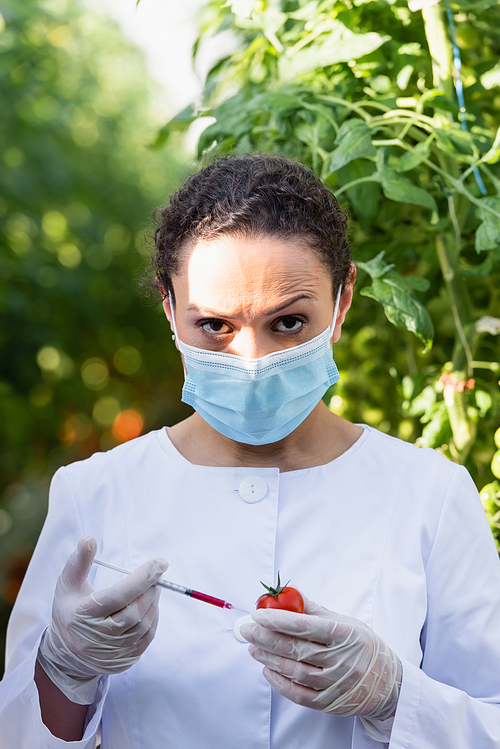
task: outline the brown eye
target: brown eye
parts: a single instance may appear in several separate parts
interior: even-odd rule
[[[278,332],[289,333],[298,332],[303,325],[303,321],[298,318],[294,316],[285,316],[276,322],[274,327]]]
[[[203,322],[200,326],[203,331],[208,334],[213,335],[221,334],[229,332],[227,324],[223,321],[214,319]]]

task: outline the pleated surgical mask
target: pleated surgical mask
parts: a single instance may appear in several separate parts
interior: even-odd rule
[[[238,442],[254,445],[268,444],[281,440],[298,427],[311,412],[331,385],[340,379],[333,357],[330,342],[337,318],[342,286],[337,293],[332,325],[310,341],[254,359],[193,347],[181,341],[177,332],[172,299],[169,292],[173,329],[180,350],[184,356],[185,380],[182,392],[182,401],[190,405],[217,431]]]

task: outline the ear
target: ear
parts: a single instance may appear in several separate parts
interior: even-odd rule
[[[341,328],[347,312],[351,306],[353,295],[353,288],[356,278],[357,271],[355,265],[351,263],[351,268],[348,283],[342,293],[340,299],[338,314],[332,338],[332,342],[335,343],[340,339],[341,333]]]
[[[163,298],[162,305],[166,316],[172,328],[172,311],[170,301],[168,295],[165,295]]]

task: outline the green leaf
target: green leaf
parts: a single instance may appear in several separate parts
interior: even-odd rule
[[[301,74],[320,68],[360,58],[373,52],[386,42],[391,37],[374,32],[370,32],[363,34],[356,34],[337,20],[329,34],[324,34],[317,38],[309,45],[299,50],[292,56],[285,54],[279,59],[279,67],[280,77],[284,80],[290,80]]]
[[[485,89],[489,90],[496,86],[500,86],[500,63],[497,63],[496,65],[482,75],[481,74],[480,79],[481,83]]]
[[[483,159],[486,163],[491,164],[496,163],[500,158],[500,126],[497,131],[492,145],[488,152],[484,155]]]
[[[478,209],[477,212],[482,221],[476,233],[475,245],[476,251],[489,250],[495,249],[500,243],[500,198],[496,197],[486,197],[481,200],[481,205]]]
[[[288,14],[282,12],[276,8],[269,7],[263,12],[254,11],[252,17],[263,31],[266,35],[273,34],[273,35],[285,24],[288,19]]]
[[[194,120],[197,119],[197,115],[194,104],[190,104],[173,118],[158,131],[155,141],[152,143],[151,148],[158,149],[162,147],[168,140],[171,133],[175,131],[185,131]]]
[[[425,423],[432,418],[432,413],[435,407],[437,396],[435,387],[429,385],[420,390],[417,388],[423,384],[414,378],[405,377],[404,389],[406,402],[405,407],[405,411],[411,416],[421,416],[421,423]]]
[[[250,105],[246,102],[241,94],[236,94],[225,101],[211,111],[211,115],[216,118],[216,122],[211,125],[204,130],[200,138],[199,150],[210,146],[214,139],[218,141],[227,136],[233,140],[237,140],[252,130],[253,120],[253,113]]]
[[[300,99],[296,95],[280,91],[276,92],[268,92],[255,96],[250,107],[256,111],[262,110],[272,113],[277,113],[281,115],[285,115],[292,114],[293,112],[302,108],[302,104]]]
[[[388,264],[383,260],[385,252],[381,251],[377,256],[366,262],[357,261],[356,265],[370,275],[373,280],[386,274],[394,268],[394,264]]]
[[[460,129],[442,128],[433,128],[439,142],[443,147],[443,149],[452,155],[458,160],[470,162],[470,158],[474,156],[474,147],[473,149],[474,135],[471,133]]]
[[[415,382],[416,378],[406,375],[402,377],[401,383],[402,393],[405,401],[410,401],[413,396],[415,389]]]
[[[295,127],[294,132],[297,138],[307,145],[308,145],[311,151],[317,151],[319,143],[329,126],[327,122],[322,118],[318,118],[314,123],[310,124],[306,122],[301,122]]]
[[[270,8],[263,12],[254,11],[252,14],[252,19],[263,32],[267,38],[275,48],[277,52],[281,54],[284,50],[283,46],[276,35],[279,29],[281,29],[288,19],[288,15],[275,8]]]
[[[487,278],[493,271],[495,267],[495,261],[491,253],[490,253],[483,262],[476,266],[465,265],[461,265],[460,272],[464,277],[481,278]]]
[[[430,282],[425,278],[417,276],[404,276],[404,280],[407,285],[414,290],[423,292],[427,291],[430,287]]]
[[[432,414],[422,432],[422,436],[417,440],[420,447],[438,447],[449,442],[452,436],[451,426],[450,425],[448,412],[444,400],[435,404]]]
[[[363,120],[357,118],[353,118],[343,122],[338,131],[336,141],[338,146],[333,153],[330,161],[329,168],[330,172],[334,172],[341,168],[354,159],[365,157],[376,157],[376,150],[371,141],[372,131]]]
[[[495,249],[500,243],[500,226],[497,222],[491,221],[484,221],[479,227],[476,232],[475,243],[476,252],[491,250]]]
[[[428,351],[432,346],[434,331],[432,321],[429,314],[425,308],[418,300],[403,278],[393,271],[388,275],[382,278],[378,277],[373,278],[372,285],[361,290],[360,294],[374,299],[383,305],[386,316],[390,322],[396,326],[401,326],[413,333],[423,342],[425,347],[424,351]]]
[[[423,112],[426,106],[430,106],[434,108],[450,112],[456,117],[458,113],[458,107],[456,103],[449,100],[441,89],[430,89],[423,94],[418,101],[417,110],[419,112]]]
[[[495,220],[500,221],[500,197],[489,196],[481,199],[481,204],[477,210],[479,217],[483,220]]]
[[[434,197],[430,193],[423,189],[414,185],[408,178],[400,177],[392,170],[384,169],[379,175],[384,195],[389,199],[393,201],[417,205],[427,208],[433,211],[438,211]]]
[[[382,193],[380,185],[376,182],[363,182],[346,189],[346,194],[357,217],[363,225],[372,221],[377,212]],[[336,172],[336,177],[341,187],[342,186],[357,180],[371,175],[375,170],[375,166],[373,162],[362,159],[358,159],[349,163]]]
[[[298,9],[290,13],[289,12],[289,17],[298,20],[309,22],[317,15],[318,9],[318,4],[317,0],[309,0],[311,1],[297,8]]]
[[[479,414],[480,418],[484,418],[492,406],[492,398],[489,392],[485,391],[486,390],[474,389],[474,395],[475,403],[479,410]]]
[[[402,67],[399,71],[397,75],[396,80],[398,87],[401,91],[405,91],[407,88],[412,74],[414,70],[414,65],[408,64]]]
[[[237,16],[244,18],[248,18],[251,16],[254,4],[253,0],[228,0],[223,7],[231,7],[231,11]]]
[[[399,158],[399,163],[395,170],[399,173],[409,171],[415,168],[422,163],[422,161],[430,156],[430,150],[426,142],[416,144],[413,152],[406,152],[403,156]]]

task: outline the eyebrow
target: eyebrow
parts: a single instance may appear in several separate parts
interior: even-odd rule
[[[297,295],[289,301],[284,303],[273,309],[265,313],[268,317],[276,314],[282,311],[288,307],[303,299],[313,299],[313,294],[302,293]]]
[[[303,299],[307,299],[309,300],[314,298],[312,294],[306,293],[302,293],[297,295],[290,300],[269,311],[265,312],[265,316],[272,316],[282,311],[292,305]],[[215,318],[222,318],[224,319],[233,317],[230,315],[211,312],[209,309],[204,313]],[[186,308],[188,313],[193,311],[200,312],[199,308],[194,305],[190,305]]]

